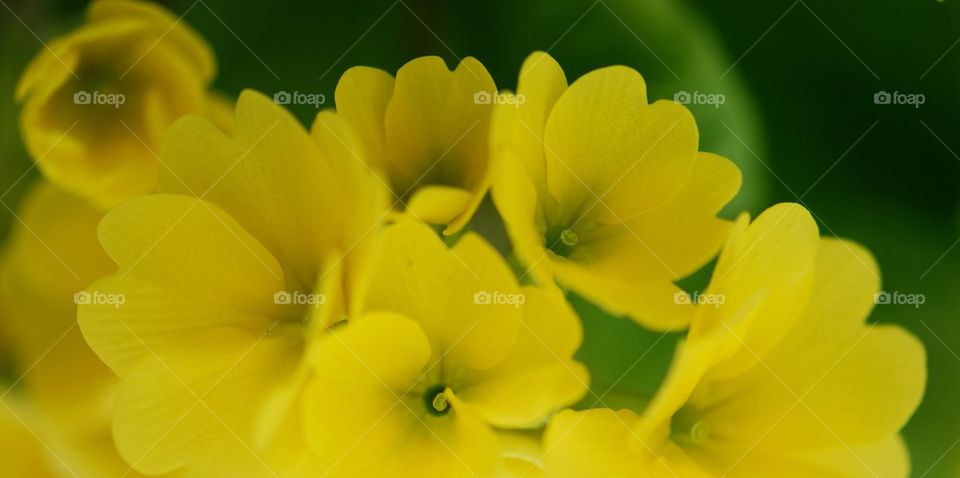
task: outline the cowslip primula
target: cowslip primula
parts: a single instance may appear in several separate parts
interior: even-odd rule
[[[813,219],[798,205],[779,205],[763,213],[749,228],[742,220],[725,247],[708,291],[727,296],[728,302],[698,316],[662,387],[644,411],[598,409],[579,412],[562,412],[551,424],[545,438],[546,460],[552,476],[655,476],[907,477],[909,470],[908,455],[898,433],[918,405],[926,382],[923,345],[898,326],[864,324],[879,286],[877,268],[869,253],[856,244],[836,239],[818,239]],[[811,288],[803,285],[809,275]]]
[[[406,211],[418,219],[433,224],[444,225],[446,234],[456,233],[470,220],[489,187],[488,156],[488,136],[490,115],[497,92],[493,80],[481,63],[471,57],[464,58],[454,71],[450,71],[440,57],[423,57],[410,61],[398,70],[395,78],[382,70],[366,67],[354,67],[344,73],[336,88],[337,112],[357,130],[370,164],[385,176],[395,196],[395,209]]]
[[[274,457],[298,452],[303,442],[297,434],[277,436],[285,423],[297,421],[296,398],[306,374],[306,358],[315,338],[340,321],[363,273],[365,260],[388,206],[382,183],[355,157],[356,137],[333,113],[318,114],[312,136],[287,112],[259,93],[247,91],[238,99],[232,136],[207,121],[193,116],[177,121],[167,135],[160,155],[171,169],[159,179],[162,193],[132,199],[108,213],[100,226],[100,242],[118,267],[117,273],[91,285],[89,293],[124,295],[123,307],[96,303],[79,306],[79,323],[92,349],[122,378],[114,415],[114,433],[120,454],[136,469],[149,475],[182,469],[188,476],[274,476],[288,463],[275,463]]]
[[[498,436],[498,430],[538,429],[554,411],[578,400],[586,391],[587,371],[571,357],[580,344],[580,324],[556,288],[520,287],[502,258],[479,237],[468,233],[450,250],[426,225],[405,220],[386,230],[381,237],[383,246],[372,267],[370,280],[358,304],[355,318],[323,339],[312,359],[315,371],[302,405],[308,439],[328,476],[493,476],[508,472],[511,465],[505,458],[510,436]]]
[[[0,328],[9,340],[6,354],[13,360],[15,382],[0,385],[0,393],[29,405],[29,409],[16,412],[27,428],[43,440],[55,468],[64,467],[81,476],[120,476],[129,468],[116,452],[111,433],[112,406],[118,380],[90,349],[76,326],[76,303],[93,299],[81,291],[96,279],[114,271],[115,266],[101,249],[95,232],[102,215],[84,201],[42,180],[31,190],[17,214],[21,222],[16,223],[0,260]],[[3,476],[36,476],[24,471]]]
[[[685,328],[694,314],[692,305],[674,303],[679,289],[672,282],[693,272],[714,256],[730,226],[715,215],[734,195],[740,186],[740,172],[728,159],[698,151],[698,131],[693,118],[686,108],[668,100],[648,104],[645,82],[638,72],[623,66],[608,67],[588,73],[569,86],[561,68],[547,53],[534,53],[522,66],[515,100],[498,103],[494,115],[491,148],[495,170],[492,196],[507,228],[516,255],[531,276],[543,282],[556,281],[615,314],[626,315],[653,329]]]
[[[160,166],[154,153],[166,128],[177,118],[186,114],[208,114],[215,117],[221,116],[222,103],[208,95],[207,88],[215,73],[215,60],[209,47],[199,35],[168,11],[155,4],[130,0],[96,0],[88,7],[85,24],[50,43],[25,69],[15,95],[23,105],[20,118],[20,130],[27,149],[45,176],[54,183],[105,208],[130,197],[154,190]]]

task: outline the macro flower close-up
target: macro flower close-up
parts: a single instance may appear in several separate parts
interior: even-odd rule
[[[960,412],[955,405],[960,367],[960,297],[955,293],[960,265],[960,143],[956,135],[959,7],[951,2],[834,4],[821,0],[715,3],[704,0],[612,0],[453,2],[414,0],[255,2],[232,0],[0,0],[0,239],[0,478],[948,478],[960,476]]]

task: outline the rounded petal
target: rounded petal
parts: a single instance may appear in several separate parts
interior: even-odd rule
[[[411,197],[417,188],[428,185],[441,185],[465,189],[478,198],[484,196],[488,185],[488,142],[491,102],[477,100],[479,94],[496,94],[496,88],[488,72],[475,58],[465,58],[452,73],[440,57],[422,57],[414,60],[401,67],[395,80],[393,94],[387,106],[384,120],[387,161],[384,166],[397,196],[403,198]],[[473,211],[466,207],[461,214],[472,215]]]
[[[215,66],[212,54],[201,38],[162,8],[145,3],[122,0],[103,0],[90,5],[86,24],[51,43],[51,47],[42,51],[24,74],[18,87],[18,99],[24,103],[20,119],[25,145],[47,178],[70,192],[85,197],[104,210],[131,197],[152,191],[156,186],[159,163],[155,153],[163,131],[178,117],[188,114],[204,114],[208,112],[205,90],[214,73]]]
[[[205,81],[210,81],[214,77],[216,69],[216,61],[211,48],[206,43],[190,26],[181,21],[170,12],[156,4],[145,2],[126,0],[99,0],[91,3],[87,13],[87,21],[94,22],[137,18],[147,21],[163,36],[157,41],[174,46],[183,57],[189,60],[197,75]]]
[[[573,404],[586,394],[590,375],[585,367],[571,358],[582,342],[582,329],[578,318],[566,303],[561,293],[554,288],[524,287],[523,292],[526,301],[523,305],[523,325],[513,349],[506,358],[490,369],[472,374],[469,385],[458,391],[458,395],[480,413],[486,422],[502,428],[534,427],[540,425],[553,411]]]
[[[473,198],[469,191],[455,187],[446,186],[430,185],[417,190],[407,205],[408,212],[415,218],[431,224],[445,224],[453,221],[458,218],[469,205]]]
[[[720,256],[707,292],[723,299],[721,304],[705,306],[691,328],[690,337],[695,340],[709,334],[727,335],[730,343],[731,356],[711,369],[711,376],[717,379],[734,376],[752,367],[786,335],[796,322],[809,296],[813,278],[814,261],[819,241],[817,226],[811,215],[800,205],[785,203],[768,208],[750,226],[730,237]],[[756,317],[749,322],[735,323],[734,318]],[[753,314],[745,314],[745,307],[754,307]]]
[[[638,419],[635,413],[626,410],[616,411],[608,409],[592,409],[580,412],[566,411],[558,413],[551,421],[544,434],[544,455],[543,459],[550,477],[565,478],[582,478],[624,476],[651,476],[642,455],[633,452],[627,445],[632,425]]]
[[[602,200],[591,212],[602,222],[613,223],[618,218],[627,218],[663,202],[677,194],[692,170],[697,153],[698,135],[695,122],[689,111],[676,103],[663,101],[647,105],[646,86],[640,74],[627,67],[615,66],[592,71],[574,82],[558,99],[547,122],[544,135],[549,189],[562,205],[584,209]]]
[[[87,341],[102,359],[122,376],[152,348],[183,337],[194,331],[229,325],[263,332],[290,313],[274,302],[274,294],[283,290],[283,273],[273,257],[229,216],[217,207],[198,199],[169,195],[156,195],[134,199],[110,212],[101,223],[100,234],[102,245],[119,266],[118,273],[95,283],[79,296],[79,324]]]
[[[209,472],[226,475],[272,476],[272,470],[252,445],[250,416],[256,413],[268,394],[298,363],[300,350],[297,337],[283,334],[268,336],[225,327],[162,345],[131,369],[122,382],[115,408],[114,434],[119,451],[132,467],[146,474],[166,473],[185,466],[198,476],[211,476]],[[196,350],[204,350],[203,360],[197,360]]]
[[[492,119],[491,150],[494,155],[502,154],[506,150],[518,160],[526,173],[537,181],[536,188],[540,195],[548,193],[546,186],[546,169],[544,153],[544,130],[550,113],[558,98],[567,88],[567,81],[561,66],[546,52],[533,52],[523,63],[520,70],[516,100],[495,105]]]
[[[161,190],[203,197],[227,211],[269,250],[285,269],[288,290],[308,290],[321,275],[320,266],[333,254],[359,245],[370,244],[364,240],[372,226],[347,228],[340,225],[383,214],[386,204],[370,204],[384,199],[381,194],[371,194],[368,201],[344,203],[342,199],[346,191],[370,191],[366,184],[336,165],[362,161],[353,157],[352,141],[338,128],[315,128],[315,139],[310,136],[289,113],[269,99],[253,91],[245,91],[238,100],[233,137],[228,137],[211,123],[195,118],[182,119],[172,126],[165,140],[162,155],[170,170],[161,176]],[[317,123],[326,125],[336,120],[323,119]]]
[[[495,250],[476,235],[468,234],[461,238],[453,250],[449,249],[427,225],[410,220],[403,220],[381,232],[379,251],[371,266],[371,273],[359,305],[360,312],[379,311],[398,312],[417,321],[423,328],[432,345],[436,359],[443,356],[444,362],[468,369],[486,369],[499,362],[511,349],[520,327],[521,315],[516,303],[506,303],[507,299],[520,297],[520,291],[512,272]]]
[[[365,157],[373,167],[387,172],[385,137],[385,113],[394,89],[394,79],[390,74],[378,69],[360,66],[348,69],[341,77],[335,90],[337,113],[356,131],[366,150]]]
[[[391,453],[411,427],[417,427],[417,417],[404,401],[406,393],[416,385],[431,353],[431,347],[417,323],[398,314],[378,313],[365,316],[328,335],[309,357],[315,373],[308,383],[302,402],[306,435],[316,455],[330,459],[328,465],[347,471],[361,469],[391,458]]]

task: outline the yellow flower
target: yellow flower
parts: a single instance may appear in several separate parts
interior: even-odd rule
[[[741,477],[768,476],[907,477],[909,466],[908,453],[897,434],[920,402],[925,384],[925,355],[921,343],[897,326],[864,324],[879,285],[877,268],[869,253],[856,244],[836,239],[818,239],[815,223],[803,207],[781,204],[765,212],[749,227],[741,220],[722,253],[708,293],[725,296],[723,306],[703,306],[662,387],[642,414],[602,409],[561,413],[551,424],[545,439],[548,466],[554,476],[722,476]]]
[[[278,433],[297,421],[295,403],[306,372],[305,356],[314,336],[322,334],[342,317],[359,281],[381,218],[387,214],[386,190],[350,150],[358,141],[333,113],[318,114],[311,137],[290,114],[261,94],[247,91],[239,98],[231,137],[209,121],[191,116],[172,125],[160,153],[171,171],[160,176],[160,194],[134,198],[108,213],[99,227],[101,243],[119,268],[116,274],[92,284],[88,292],[124,299],[121,306],[97,302],[79,307],[79,323],[90,346],[122,379],[114,415],[114,432],[121,455],[138,470],[149,475],[185,468],[187,476],[272,476],[290,462],[274,464],[285,453],[296,454],[303,444],[299,435]]]
[[[102,215],[81,199],[66,193],[47,183],[41,181],[31,191],[18,214],[22,221],[15,226],[0,263],[0,327],[8,338],[17,378],[15,382],[2,387],[1,393],[30,405],[10,408],[10,412],[44,442],[43,452],[58,456],[57,468],[67,468],[81,476],[106,476],[119,477],[129,468],[116,452],[111,435],[111,413],[118,380],[89,348],[76,325],[76,302],[86,300],[80,292],[95,279],[112,272],[116,269],[97,242],[96,229]],[[23,476],[23,472],[0,475]],[[4,447],[15,442],[3,440]]]
[[[495,429],[539,428],[554,410],[577,401],[586,390],[587,370],[570,358],[580,343],[580,325],[558,290],[519,286],[508,267],[490,246],[473,234],[465,235],[451,251],[425,225],[404,220],[382,233],[383,249],[372,269],[371,281],[360,302],[357,319],[325,338],[313,358],[314,374],[303,402],[307,438],[329,476],[491,476],[502,466],[503,444]]]
[[[514,252],[538,281],[556,281],[615,314],[626,315],[653,329],[666,329],[685,326],[693,316],[693,306],[674,303],[679,289],[671,282],[694,272],[715,254],[728,230],[728,223],[714,216],[738,191],[741,177],[735,165],[722,157],[698,151],[698,132],[692,115],[683,107],[668,100],[648,104],[644,80],[636,71],[619,65],[590,72],[568,87],[563,71],[548,54],[535,53],[522,65],[516,100],[503,102],[495,109],[491,144],[496,169],[492,195],[512,240]]]
[[[405,207],[413,216],[428,223],[446,225],[445,234],[457,232],[469,221],[488,189],[488,143],[489,120],[496,88],[486,69],[474,58],[466,57],[452,73],[440,57],[423,57],[412,61],[400,68],[395,79],[382,70],[366,67],[354,67],[345,72],[335,91],[337,110],[359,133],[371,165],[385,175],[397,200],[395,205]]]
[[[209,48],[198,34],[161,7],[150,3],[128,0],[96,0],[88,8],[85,24],[52,42],[30,64],[21,78],[16,95],[23,106],[20,119],[21,130],[27,149],[47,178],[70,192],[90,199],[101,207],[108,207],[124,199],[154,190],[159,164],[153,152],[167,127],[177,118],[186,114],[209,114],[214,107],[205,90],[215,74],[215,61]]]

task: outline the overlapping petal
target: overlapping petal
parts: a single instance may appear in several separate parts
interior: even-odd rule
[[[516,104],[498,105],[491,141],[496,173],[493,196],[511,237],[515,253],[539,281],[557,281],[612,313],[631,317],[647,327],[663,330],[683,328],[692,320],[693,308],[673,302],[678,289],[671,283],[694,272],[715,254],[728,231],[728,224],[715,216],[740,187],[740,172],[726,159],[697,151],[698,133],[692,117],[684,107],[671,102],[647,102],[646,85],[638,72],[622,66],[594,70],[567,87],[562,70],[546,53],[535,53],[522,66]]]

